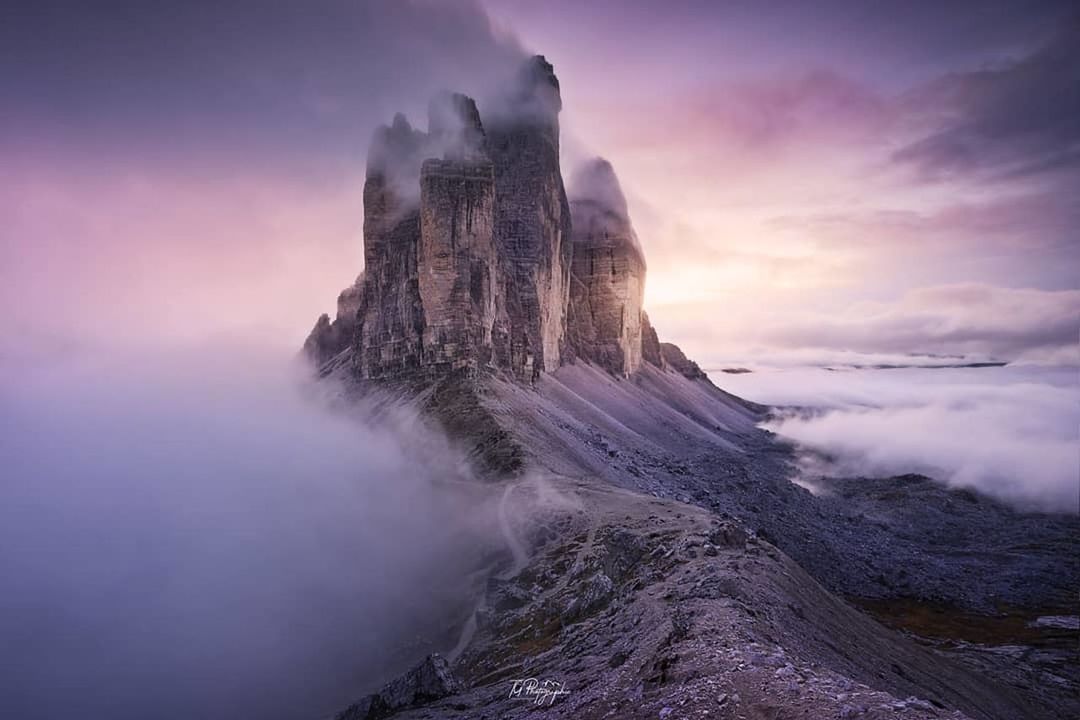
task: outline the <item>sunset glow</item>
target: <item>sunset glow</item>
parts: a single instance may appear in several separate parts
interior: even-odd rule
[[[656,323],[701,356],[738,354],[752,343],[742,331],[795,315],[811,326],[838,308],[865,301],[899,304],[911,290],[960,283],[1034,291],[1044,311],[1076,315],[1078,205],[1075,122],[1053,120],[1077,116],[1076,70],[1077,28],[1062,5],[902,8],[863,18],[858,3],[780,3],[761,14],[746,3],[572,3],[549,15],[546,4],[507,2],[400,5],[379,21],[404,28],[412,41],[388,46],[359,21],[353,38],[291,32],[296,23],[316,34],[322,21],[288,12],[256,12],[261,43],[232,47],[228,35],[204,35],[197,15],[150,19],[137,36],[119,26],[100,26],[116,40],[105,54],[77,44],[65,50],[86,74],[79,91],[58,82],[47,42],[27,51],[40,60],[35,70],[8,78],[6,119],[0,143],[9,172],[0,192],[5,218],[3,302],[7,308],[35,308],[5,317],[8,333],[92,343],[138,325],[137,335],[202,335],[255,328],[294,345],[327,299],[323,288],[344,285],[362,269],[361,198],[366,143],[374,127],[402,108],[419,121],[430,90],[443,86],[471,90],[482,100],[494,58],[542,48],[563,80],[563,160],[566,168],[595,153],[613,160],[650,263],[647,297]],[[154,36],[185,23],[215,57],[230,57],[229,71],[209,82],[199,65],[173,67],[164,80],[153,71],[170,60]],[[458,64],[438,62],[403,48],[454,42],[460,33],[473,39]],[[1076,337],[1047,338],[1038,325],[1054,319],[1028,314],[1034,351],[1053,353]],[[66,19],[27,12],[43,33],[59,32]],[[1026,94],[1036,89],[1057,106],[1052,116]],[[382,65],[402,71],[391,83],[376,77]],[[779,348],[796,349],[791,338],[773,337]],[[69,323],[71,302],[87,319]],[[685,330],[708,325],[708,338]],[[913,351],[935,351],[929,338]]]

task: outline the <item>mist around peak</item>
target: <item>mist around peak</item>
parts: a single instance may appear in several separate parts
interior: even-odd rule
[[[324,385],[316,395],[286,357],[262,347],[216,347],[101,356],[68,355],[30,364],[7,361],[1,393],[0,571],[6,582],[0,602],[0,716],[32,720],[76,714],[99,718],[295,718],[333,711],[402,669],[415,652],[452,646],[454,628],[473,600],[466,576],[487,554],[501,550],[491,497],[483,485],[469,482],[468,469],[452,445],[407,407],[383,403],[337,404],[338,389]]]
[[[919,472],[951,486],[978,490],[1022,510],[1075,513],[1080,509],[1080,460],[1076,452],[1080,422],[1080,383],[1075,366],[1010,365],[1003,367],[917,367],[882,369],[792,367],[781,369],[758,368],[752,373],[716,377],[725,388],[752,400],[779,406],[767,428],[813,452],[803,462],[802,478],[812,485],[817,475],[880,477]]]

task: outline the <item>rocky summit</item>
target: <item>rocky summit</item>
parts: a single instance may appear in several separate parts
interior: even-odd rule
[[[320,316],[304,347],[316,364],[347,360],[358,378],[394,380],[441,377],[450,372],[502,371],[527,382],[572,360],[587,360],[625,377],[646,361],[662,364],[660,353],[645,347],[643,304],[645,264],[615,172],[609,162],[596,158],[575,177],[575,195],[568,201],[559,158],[559,86],[551,65],[539,56],[529,60],[496,100],[497,112],[484,116],[470,97],[447,93],[431,100],[426,132],[415,129],[403,115],[377,130],[370,145],[364,194],[364,272],[354,286],[342,292],[336,320]]]
[[[595,159],[580,170],[572,183],[571,216],[573,220],[573,256],[567,329],[569,350],[576,356],[592,361],[615,374],[628,375],[639,368],[643,360],[643,299],[645,276],[645,261],[629,217],[627,205],[611,164],[603,159]]]
[[[431,100],[425,131],[398,115],[371,138],[364,191],[364,268],[354,284],[340,293],[335,319],[321,315],[303,347],[321,377],[341,382],[345,398],[365,395],[407,404],[448,433],[475,474],[500,494],[497,541],[477,551],[471,612],[438,619],[447,630],[386,654],[409,657],[416,667],[397,677],[359,679],[351,704],[342,701],[337,718],[555,718],[971,718],[999,720],[1080,716],[1076,591],[1080,584],[1080,524],[1075,516],[1026,514],[969,491],[956,491],[925,477],[825,478],[816,494],[792,482],[797,450],[759,427],[772,410],[724,393],[678,346],[662,341],[643,308],[646,261],[614,168],[601,158],[583,164],[564,187],[559,144],[560,91],[553,67],[539,55],[524,62],[484,108],[465,95],[444,93]]]

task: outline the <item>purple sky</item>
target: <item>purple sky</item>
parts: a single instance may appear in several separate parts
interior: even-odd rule
[[[564,175],[599,154],[617,171],[649,266],[645,304],[659,332],[706,366],[904,362],[910,353],[961,354],[1072,365],[941,371],[836,372],[800,367],[715,378],[754,401],[831,408],[830,413],[775,428],[849,467],[882,474],[932,469],[936,478],[1044,508],[1075,511],[1080,302],[1080,15],[1066,2],[739,1],[482,0],[14,0],[0,16],[0,502],[0,716],[32,720],[70,715],[114,718],[297,717],[299,708],[332,709],[355,697],[357,678],[374,678],[397,631],[416,637],[416,619],[434,617],[417,587],[454,588],[439,576],[478,551],[453,539],[487,537],[494,526],[472,489],[463,507],[430,489],[460,487],[443,473],[466,466],[439,439],[385,413],[360,430],[307,405],[282,367],[362,264],[362,194],[367,144],[376,126],[402,111],[422,126],[429,97],[443,88],[468,92],[479,101],[528,53],[545,53],[561,81]]]
[[[9,352],[114,342],[157,343],[243,333],[297,346],[316,317],[361,269],[361,193],[366,144],[374,127],[400,109],[419,121],[430,93],[445,87],[483,94],[525,52],[543,52],[554,64],[563,88],[564,173],[595,153],[610,159],[620,177],[649,263],[646,304],[660,332],[706,362],[784,352],[949,353],[1076,362],[1080,307],[1080,24],[1067,3],[705,2],[260,2],[219,3],[27,2],[9,12],[0,28],[0,149],[6,171],[0,179],[0,299]]]

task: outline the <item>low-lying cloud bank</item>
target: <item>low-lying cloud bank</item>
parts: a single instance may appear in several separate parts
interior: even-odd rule
[[[777,324],[768,329],[768,336],[777,343],[800,348],[843,348],[863,353],[884,352],[901,353],[910,351],[972,355],[990,358],[1039,361],[1061,357],[1071,351],[1074,362],[1080,359],[1080,290],[1051,291],[994,287],[989,285],[970,283],[919,288],[910,291],[894,303],[865,303],[854,306],[847,312]]]
[[[1076,513],[1080,507],[1080,382],[1077,367],[1011,366],[999,368],[852,370],[828,370],[817,368],[765,370],[743,375],[712,375],[722,387],[755,401],[799,408],[768,424],[768,428],[830,458],[825,468],[807,466],[806,472],[853,476],[884,476],[918,471],[957,487],[972,487],[1024,509]]]
[[[499,541],[485,487],[460,481],[468,477],[451,447],[402,409],[384,411],[374,422],[333,412],[303,394],[286,360],[270,361],[264,349],[217,348],[202,351],[143,353],[97,361],[36,357],[31,364],[0,356],[5,376],[0,388],[0,575],[5,581],[0,600],[0,716],[30,720],[74,715],[112,720],[318,717],[339,708],[409,660],[393,651],[445,647],[446,614],[471,610],[464,577]]]
[[[750,362],[771,366],[830,365],[949,365],[988,361],[1059,366],[1080,364],[1080,289],[1056,290],[1002,287],[981,283],[959,283],[912,288],[895,298],[839,305],[830,312],[813,308],[797,294],[790,294],[763,319],[756,311],[733,302],[728,313],[716,313],[717,301],[655,308],[655,325],[706,367],[717,368]]]

